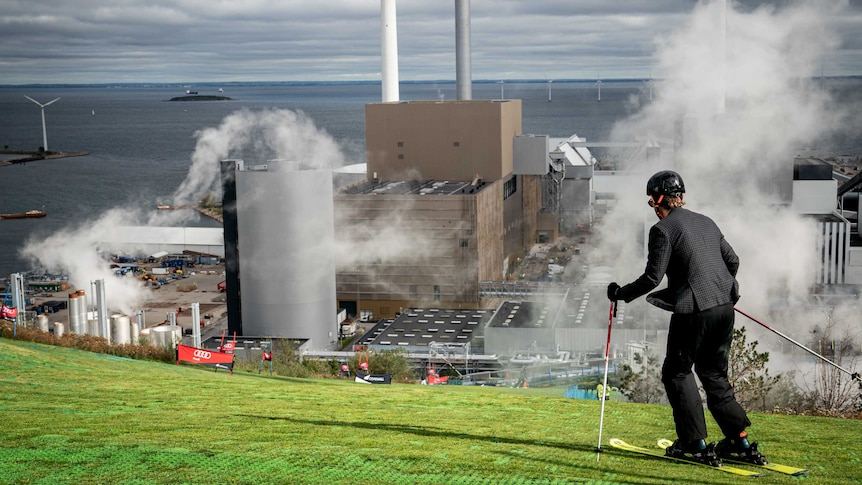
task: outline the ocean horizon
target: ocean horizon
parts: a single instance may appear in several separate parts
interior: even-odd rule
[[[382,85],[380,80],[276,80],[272,81],[136,81],[77,83],[36,83],[14,84],[0,84],[0,87],[24,88],[29,87],[41,88],[70,87],[94,87],[98,88],[123,87],[133,88],[138,87],[184,87],[197,86],[218,87],[241,86],[314,86],[337,85]],[[549,80],[553,83],[572,83],[591,84],[600,79],[604,82],[633,83],[640,83],[650,81],[661,82],[664,78],[641,78],[601,78],[565,78],[555,79],[539,78],[487,79],[472,79],[471,84],[499,84],[501,80],[505,83],[520,84],[547,84]],[[456,79],[429,79],[425,80],[399,80],[399,85],[446,84],[456,84]],[[822,76],[798,78],[812,80],[846,80],[862,79],[862,75],[843,75],[841,76]]]

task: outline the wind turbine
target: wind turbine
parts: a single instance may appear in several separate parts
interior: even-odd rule
[[[647,84],[648,90],[649,101],[652,101],[653,97],[653,81],[651,71],[649,77],[647,81],[645,81],[645,84]]]
[[[548,102],[551,102],[552,100],[552,93],[551,86],[553,82],[552,78],[547,80],[548,86]]]
[[[595,84],[593,85],[598,87],[598,95],[597,99],[600,103],[601,99],[601,90],[602,80],[599,78],[601,77],[597,75],[597,80]]]
[[[504,91],[504,80],[501,80],[497,83],[501,85],[501,100],[505,100]]]
[[[57,98],[47,103],[42,104],[30,97],[25,95],[25,99],[26,98],[31,101],[40,106],[41,110],[42,123],[43,133],[43,149],[46,153],[48,151],[45,119],[44,108],[47,106],[61,99],[60,97]]]

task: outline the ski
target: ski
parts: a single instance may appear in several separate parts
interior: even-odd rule
[[[698,461],[677,457],[666,456],[664,452],[654,449],[650,449],[628,444],[624,441],[616,438],[611,438],[609,444],[615,448],[636,453],[665,459],[703,466],[711,469],[741,476],[752,477],[762,476],[764,474],[739,468],[723,465],[719,467],[715,467]]]
[[[774,463],[769,463],[761,465],[740,460],[736,460],[729,458],[721,458],[722,462],[725,462],[737,464],[748,465],[776,472],[793,476],[799,476],[807,473],[811,470],[791,466]],[[657,443],[660,448],[665,449],[673,444],[672,440],[663,439],[659,439]]]

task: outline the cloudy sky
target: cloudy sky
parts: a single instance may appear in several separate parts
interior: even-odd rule
[[[0,84],[147,82],[319,81],[380,80],[380,2],[376,0],[26,0],[0,0]],[[697,2],[693,0],[472,0],[472,79],[648,78],[655,65],[653,57],[658,42],[687,23]],[[455,79],[454,0],[398,0],[397,9],[400,80]],[[822,60],[822,71],[826,76],[862,74],[862,0],[807,0],[830,6],[828,31],[840,41]],[[733,9],[749,12],[759,9],[784,9],[794,1],[727,0]]]

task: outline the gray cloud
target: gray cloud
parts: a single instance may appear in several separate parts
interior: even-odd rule
[[[144,3],[127,0],[29,1],[0,0],[0,29],[4,34],[0,49],[0,84],[53,83],[357,80],[380,79],[380,28],[379,1],[363,0],[206,2],[198,0],[157,0]],[[646,77],[657,62],[653,58],[657,40],[683,25],[698,2],[687,0],[628,0],[620,3],[597,0],[551,0],[531,3],[520,0],[473,0],[471,9],[474,79],[541,78]],[[454,1],[400,0],[397,5],[401,80],[454,79]],[[838,46],[820,59],[825,75],[862,75],[862,42],[856,34],[862,24],[862,1],[820,0],[816,3],[831,11],[827,30],[839,39]],[[783,0],[768,2],[747,0],[731,2],[738,10],[779,9],[804,2]]]

